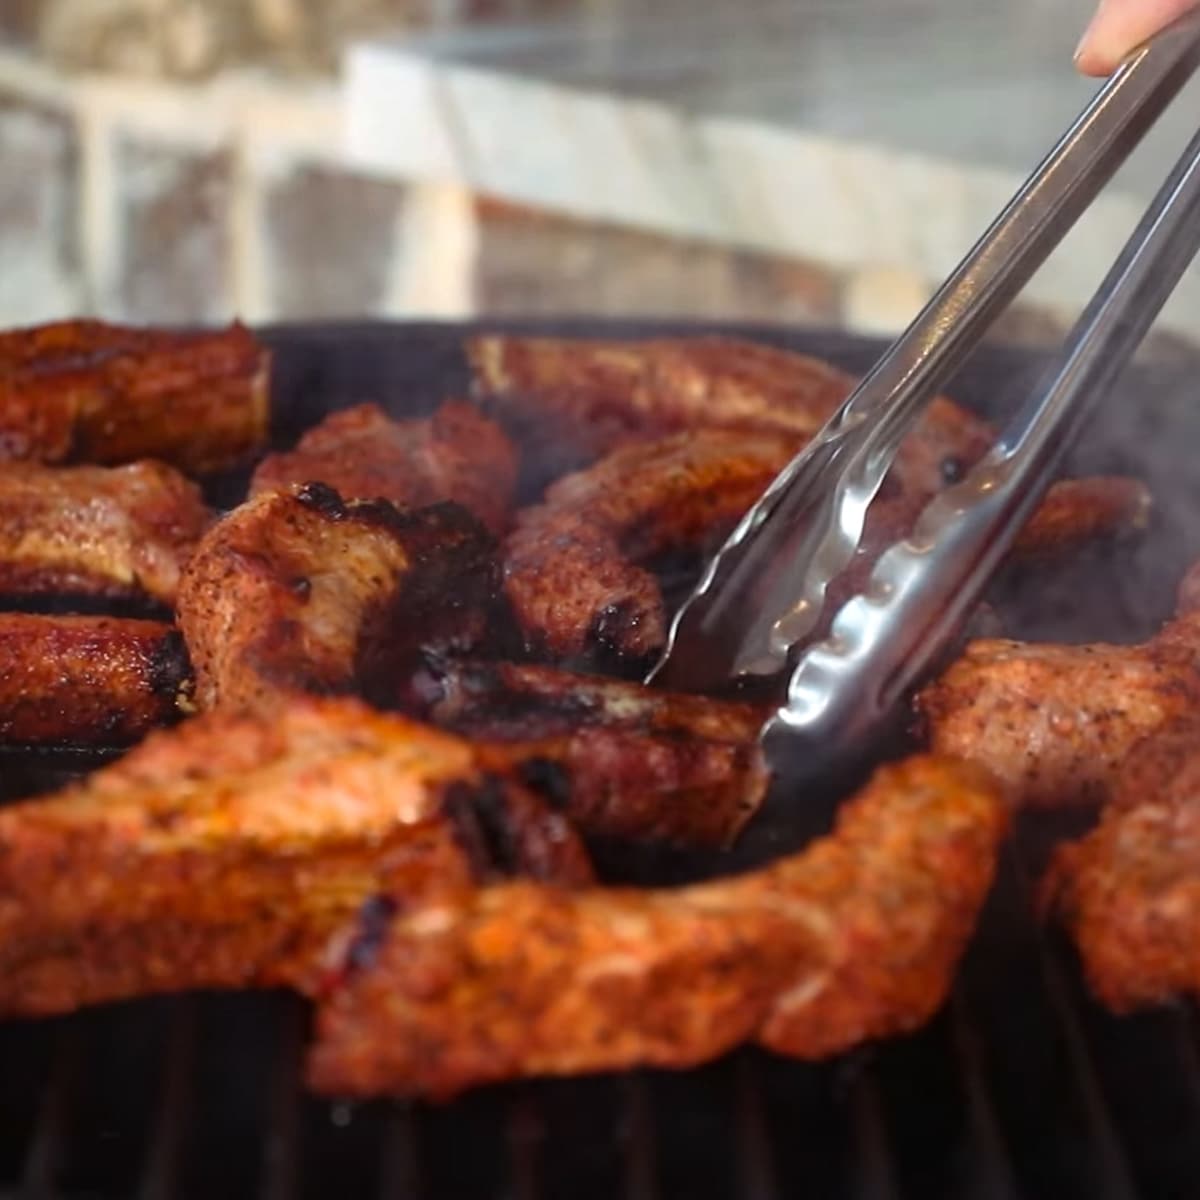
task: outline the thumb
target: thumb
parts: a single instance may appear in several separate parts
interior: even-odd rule
[[[1100,6],[1076,52],[1075,60],[1078,68],[1083,74],[1102,76],[1112,73],[1128,53],[1187,11],[1200,5],[1200,0],[1101,0]]]

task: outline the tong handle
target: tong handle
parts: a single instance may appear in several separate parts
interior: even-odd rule
[[[807,447],[783,471],[733,531],[672,623],[664,655],[646,681],[683,690],[709,690],[744,675],[771,676],[787,668],[790,653],[817,624],[829,584],[849,565],[860,543],[866,514],[905,434],[989,323],[1019,291],[1112,176],[1194,71],[1200,40],[1200,12],[1193,12],[1162,32],[1114,74],[918,316]]]
[[[940,494],[927,506],[910,538],[889,549],[877,562],[866,591],[845,604],[834,620],[830,637],[804,653],[790,681],[787,703],[767,725],[764,736],[803,734],[805,749],[850,743],[886,715],[958,632],[1000,562],[1045,493],[1064,454],[1090,412],[1116,380],[1200,247],[1200,133],[1196,134],[1068,338],[1049,373],[982,462],[960,483]]]

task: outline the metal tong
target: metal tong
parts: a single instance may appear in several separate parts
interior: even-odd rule
[[[772,754],[816,771],[882,721],[961,628],[1008,549],[1046,491],[1075,435],[1131,357],[1200,246],[1200,133],[1191,141],[1038,387],[973,472],[932,499],[909,537],[881,555],[865,590],[840,607],[827,637],[794,655],[819,620],[829,585],[849,566],[859,545],[867,512],[906,432],[986,328],[1030,278],[1174,98],[1200,62],[1200,12],[1191,13],[1144,45],[1112,76],[920,314],[806,448],[786,467],[734,530],[673,622],[664,656],[647,681],[688,691],[713,688],[744,678],[781,676],[794,663],[785,701],[762,731]]]

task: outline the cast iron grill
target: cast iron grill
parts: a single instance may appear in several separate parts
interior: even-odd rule
[[[1071,821],[1026,821],[1006,852],[997,884],[946,1009],[924,1030],[828,1065],[796,1064],[748,1050],[685,1074],[650,1072],[485,1089],[444,1107],[384,1102],[352,1106],[316,1100],[302,1091],[300,1071],[308,1017],[302,1004],[281,995],[209,995],[139,1001],[54,1021],[0,1024],[0,1200],[402,1198],[782,1200],[796,1195],[864,1200],[1074,1200],[1147,1200],[1195,1195],[1200,1174],[1200,1026],[1186,1006],[1116,1021],[1088,1000],[1069,948],[1032,918],[1032,892],[1051,843]],[[1073,463],[1079,470],[1134,470],[1153,479],[1160,509],[1153,536],[1136,551],[1100,551],[1000,598],[1014,631],[1023,636],[1132,639],[1148,633],[1169,609],[1176,576],[1200,551],[1200,484],[1192,483],[1188,446],[1200,444],[1200,416],[1190,408],[1190,370],[1140,371],[1108,414]],[[462,388],[461,328],[336,328],[276,331],[278,436],[285,441],[334,405],[377,398],[410,413]],[[1032,355],[980,350],[953,390],[969,404],[995,412],[1038,372]],[[738,330],[772,338],[861,369],[877,347],[847,339]],[[6,770],[6,789],[26,789],[31,776]]]

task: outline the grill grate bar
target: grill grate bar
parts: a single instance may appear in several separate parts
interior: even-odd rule
[[[649,1083],[642,1073],[634,1072],[623,1081],[624,1140],[625,1144],[625,1200],[658,1200],[657,1165],[654,1141],[654,1128]]]
[[[155,1122],[139,1193],[141,1200],[170,1200],[178,1194],[177,1181],[181,1164],[191,1106],[196,1040],[196,1008],[194,998],[184,997],[174,1004],[169,1030],[159,1114]]]
[[[766,1120],[760,1076],[755,1060],[744,1052],[738,1059],[736,1080],[737,1098],[737,1137],[739,1169],[738,1195],[743,1200],[778,1200],[779,1190]]]
[[[1200,1040],[1200,1026],[1198,1026],[1198,1014],[1194,1004],[1190,1003],[1172,1011],[1170,1015],[1176,1031],[1175,1042],[1178,1053],[1178,1063],[1186,1077],[1189,1089],[1197,1104],[1200,1108],[1200,1049],[1197,1044]]]
[[[1079,1017],[1072,1005],[1066,980],[1040,923],[1031,919],[1029,935],[1035,946],[1045,993],[1057,1020],[1090,1129],[1095,1181],[1093,1200],[1139,1200],[1129,1165],[1106,1102],[1096,1068],[1092,1061]],[[1014,839],[1011,851],[1014,872],[1029,911],[1034,912],[1034,890],[1027,865]]]
[[[280,1007],[274,1066],[268,1103],[267,1126],[263,1143],[260,1200],[293,1200],[299,1193],[299,1172],[301,1105],[299,1074],[304,1032],[304,1014],[298,1004],[288,1003]]]
[[[972,1195],[984,1200],[1019,1200],[1020,1194],[998,1117],[986,1081],[983,1052],[980,1037],[971,1018],[961,989],[955,989],[948,1008],[952,1043],[967,1098],[973,1147]]]
[[[897,1174],[890,1148],[879,1085],[868,1065],[856,1068],[856,1075],[850,1088],[849,1105],[852,1122],[851,1148],[852,1160],[848,1165],[851,1182],[849,1193],[858,1200],[898,1200],[896,1184]]]
[[[536,1200],[541,1193],[539,1163],[545,1136],[543,1121],[536,1100],[526,1089],[520,1087],[507,1106],[506,1115],[506,1131],[513,1200]]]
[[[419,1163],[414,1115],[410,1104],[398,1102],[390,1107],[384,1123],[380,1177],[379,1200],[416,1200],[426,1194]]]
[[[24,1168],[19,1193],[23,1200],[52,1200],[57,1194],[56,1179],[64,1148],[68,1142],[71,1110],[79,1082],[82,1056],[82,1030],[77,1022],[68,1022],[57,1030],[48,1082],[42,1096],[37,1122]]]

